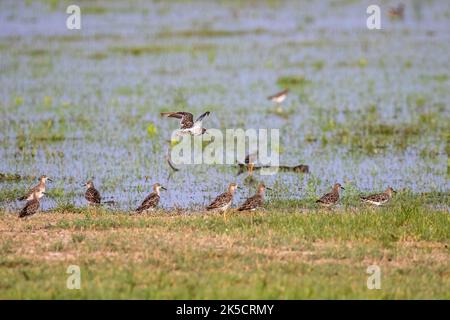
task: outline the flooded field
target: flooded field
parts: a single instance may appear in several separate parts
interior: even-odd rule
[[[200,208],[234,181],[242,185],[235,202],[239,202],[255,191],[255,183],[261,181],[275,189],[268,194],[269,199],[313,199],[339,181],[345,186],[344,198],[361,192],[382,191],[389,185],[401,191],[436,195],[435,204],[449,208],[450,98],[450,4],[446,1],[406,1],[405,19],[389,19],[387,10],[398,2],[382,1],[382,30],[367,30],[366,9],[370,1],[182,1],[76,2],[81,6],[82,30],[66,29],[66,3],[62,1],[1,1],[0,9],[0,207],[15,211],[19,204],[14,200],[43,173],[54,179],[42,204],[44,210],[70,205],[85,206],[83,183],[91,177],[104,197],[116,201],[115,209],[128,210],[135,208],[157,181],[169,189],[160,196],[162,208]],[[280,165],[308,164],[309,174],[282,172],[272,176],[255,175],[252,180],[230,165],[183,165],[174,173],[165,160],[172,131],[177,128],[178,121],[159,117],[163,111],[188,111],[197,116],[208,109],[212,114],[203,122],[206,128],[280,128]],[[288,87],[290,91],[280,114],[266,97]]]

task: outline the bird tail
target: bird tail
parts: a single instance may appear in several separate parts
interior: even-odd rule
[[[135,211],[135,213],[142,213],[143,209],[142,207],[138,207]]]

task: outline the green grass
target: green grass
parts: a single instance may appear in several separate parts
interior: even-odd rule
[[[368,298],[373,299],[450,298],[450,274],[448,269],[450,224],[449,213],[415,204],[398,203],[386,208],[370,208],[366,207],[329,210],[296,209],[288,207],[241,214],[232,212],[225,218],[217,214],[185,214],[161,211],[151,215],[133,215],[108,211],[104,209],[79,209],[71,211],[70,207],[39,214],[27,220],[21,220],[10,214],[0,212],[0,229],[3,235],[0,241],[0,298],[101,298],[176,299],[205,298],[214,299],[265,298],[269,299],[324,298]],[[73,264],[81,267],[81,290],[68,290],[66,268]],[[381,266],[381,290],[369,290],[366,286],[368,265]]]

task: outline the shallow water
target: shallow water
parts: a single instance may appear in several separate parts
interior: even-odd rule
[[[66,14],[62,2],[53,7],[46,1],[28,4],[16,1],[1,1],[0,6],[0,111],[0,172],[32,176],[47,174],[56,181],[48,187],[64,191],[42,202],[45,210],[63,202],[73,202],[78,206],[84,205],[82,182],[92,177],[105,198],[114,198],[119,209],[133,209],[145,196],[154,182],[160,182],[170,190],[162,194],[162,207],[199,207],[210,201],[232,181],[244,184],[245,175],[236,176],[237,169],[230,166],[184,165],[169,178],[171,171],[164,159],[171,132],[179,125],[176,120],[159,118],[159,111],[187,110],[197,115],[209,109],[212,114],[203,124],[209,128],[280,128],[280,163],[284,165],[309,164],[311,174],[280,173],[274,176],[255,176],[255,180],[274,186],[276,197],[301,199],[312,191],[318,194],[326,192],[335,181],[351,185],[364,192],[383,190],[389,185],[397,189],[418,192],[448,192],[450,185],[448,170],[450,98],[449,85],[450,6],[448,1],[406,1],[405,19],[391,21],[387,16],[387,9],[397,2],[382,2],[382,31],[371,31],[366,28],[366,8],[369,2],[347,1],[310,2],[296,1],[239,2],[182,1],[149,3],[141,1],[81,3],[82,31],[67,30],[65,26]],[[283,104],[287,114],[284,118],[273,113],[274,106],[265,98],[285,87],[278,80],[288,76],[306,80],[291,87],[291,93]],[[371,135],[360,135],[373,123],[390,126],[396,129],[368,146],[364,141],[371,141]],[[0,182],[0,190],[24,188],[33,183],[29,179],[13,182]],[[237,195],[236,203],[255,191],[255,184],[248,184]],[[17,203],[4,200],[2,207],[15,208]],[[152,123],[156,128],[156,135],[149,135],[147,128]],[[362,144],[347,141],[356,135],[360,136]]]

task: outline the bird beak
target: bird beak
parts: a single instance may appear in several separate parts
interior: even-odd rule
[[[397,193],[397,191],[393,190],[393,193]]]
[[[165,187],[161,186],[161,189],[166,190],[167,190]]]
[[[88,184],[85,183],[80,186],[84,187]]]
[[[267,187],[265,189],[272,191],[274,189]]]
[[[235,187],[240,190],[244,189],[243,188],[239,186]]]
[[[341,189],[344,190],[345,190],[345,188],[341,186]]]
[[[47,181],[53,182],[54,181],[50,178],[47,178]]]

